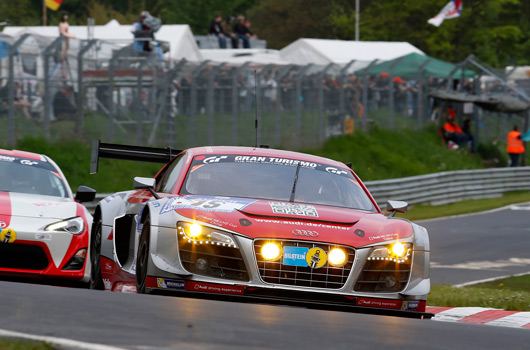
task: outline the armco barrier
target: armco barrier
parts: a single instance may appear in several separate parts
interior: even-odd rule
[[[494,197],[498,197],[507,192],[525,190],[530,190],[530,166],[529,167],[503,168],[454,171],[393,179],[364,182],[366,186],[374,197],[379,206],[383,207],[387,200],[402,200],[412,204],[428,204],[437,205],[455,202],[466,199],[476,199]],[[98,201],[110,194],[98,194],[94,202],[86,203],[88,210],[93,211]]]

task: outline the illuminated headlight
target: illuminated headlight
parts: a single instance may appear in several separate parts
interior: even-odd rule
[[[197,224],[198,223],[178,222],[177,225],[177,236],[183,236],[189,243],[198,244],[207,244],[237,248],[237,244],[231,234]]]
[[[328,256],[328,260],[331,265],[335,267],[340,267],[344,266],[347,262],[347,256],[343,249],[338,248],[334,248],[329,251]]]
[[[398,242],[391,245],[380,247],[375,247],[368,259],[369,260],[385,260],[394,261],[400,263],[404,262],[411,257],[412,249],[412,243],[404,243]]]
[[[278,260],[281,256],[281,250],[280,246],[275,243],[273,243],[269,242],[262,246],[261,250],[261,254],[263,258],[267,260],[272,261]]]
[[[66,232],[74,235],[78,235],[84,232],[85,226],[84,220],[80,217],[76,217],[54,223],[49,225],[45,227],[45,231]]]

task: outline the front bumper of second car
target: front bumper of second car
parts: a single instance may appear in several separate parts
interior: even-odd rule
[[[403,311],[420,314],[425,313],[426,297],[430,289],[429,268],[429,251],[419,243],[410,257],[410,270],[406,275],[406,280],[398,290],[378,292],[374,288],[369,291],[365,288],[361,288],[359,282],[365,272],[367,260],[373,250],[373,246],[355,249],[351,247],[342,247],[352,252],[351,268],[340,276],[320,276],[310,283],[301,277],[298,281],[293,281],[293,274],[288,271],[275,271],[273,279],[265,278],[263,266],[259,266],[256,251],[259,241],[231,233],[231,237],[235,240],[236,247],[229,247],[234,252],[228,253],[228,247],[224,247],[217,253],[206,255],[200,253],[193,255],[205,257],[210,264],[217,264],[218,270],[224,271],[221,275],[211,276],[217,273],[202,273],[189,263],[190,259],[185,251],[201,250],[201,243],[190,243],[189,247],[183,251],[182,240],[180,245],[174,228],[152,226],[151,231],[151,250],[147,286],[152,291],[210,293],[221,295],[255,297],[267,299],[334,305],[343,305],[368,308],[375,310]],[[336,246],[328,243],[312,242],[300,240],[280,240],[288,245],[308,245],[321,247]],[[321,271],[315,270],[320,275],[324,275],[325,265]],[[327,280],[340,282],[328,284]],[[230,261],[228,265],[222,261]],[[289,284],[283,283],[284,278]],[[233,261],[238,261],[234,266]]]

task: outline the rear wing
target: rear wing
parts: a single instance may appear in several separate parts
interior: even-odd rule
[[[103,143],[99,140],[95,140],[92,145],[91,161],[90,168],[90,174],[98,173],[99,159],[102,158],[125,160],[160,163],[167,163],[175,156],[182,152],[181,150],[175,150],[170,147],[162,148],[145,147],[141,146],[123,145],[107,143]]]

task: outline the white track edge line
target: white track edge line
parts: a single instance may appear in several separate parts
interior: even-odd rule
[[[496,212],[509,209],[514,205],[530,204],[530,202],[523,202],[521,203],[515,203],[511,204],[501,207],[477,212],[462,214],[434,218],[419,220],[414,220],[415,223],[428,222],[441,221],[439,220],[458,218],[478,215],[482,215]]]
[[[125,350],[127,349],[107,345],[84,342],[68,339],[56,337],[48,336],[43,336],[0,329],[0,337],[23,339],[33,340],[46,342],[57,345],[71,348],[87,350]]]
[[[518,274],[495,277],[479,280],[462,283],[453,285],[453,287],[459,288],[478,284],[483,283],[490,282],[501,279],[513,277],[517,277],[521,276],[528,275],[530,274],[530,272],[523,272],[525,273],[520,273]]]

